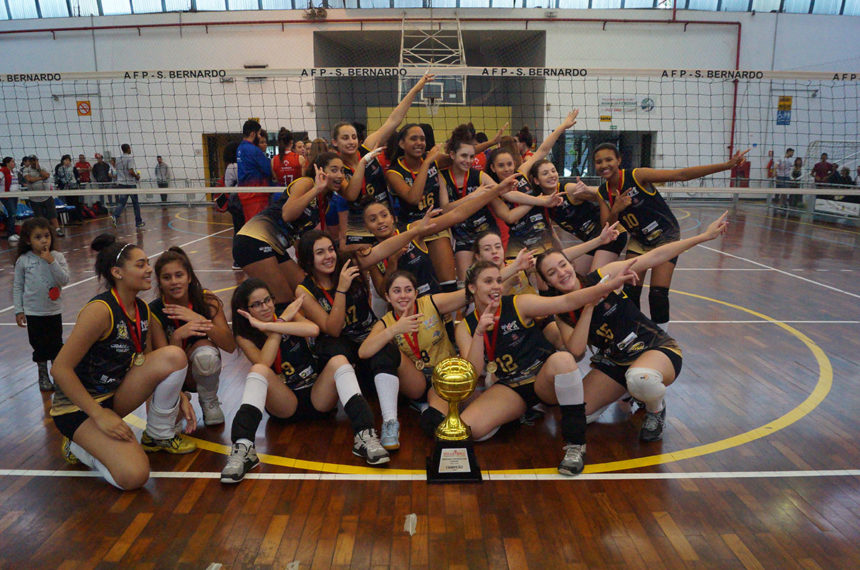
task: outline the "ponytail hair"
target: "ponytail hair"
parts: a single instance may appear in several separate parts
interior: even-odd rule
[[[116,280],[111,272],[113,267],[122,267],[128,259],[132,250],[138,249],[138,246],[127,242],[117,241],[117,237],[113,234],[108,233],[104,233],[97,236],[91,244],[91,249],[97,252],[94,269],[97,277],[102,280],[111,288],[116,287]]]
[[[291,132],[287,129],[285,127],[281,127],[278,133],[277,139],[278,151],[278,155],[282,160],[286,153],[288,148],[290,148],[293,142],[293,136]]]

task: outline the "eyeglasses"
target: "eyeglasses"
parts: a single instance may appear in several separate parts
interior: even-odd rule
[[[273,298],[270,296],[268,296],[263,299],[249,304],[249,309],[255,310],[260,308],[266,305],[273,303]]]

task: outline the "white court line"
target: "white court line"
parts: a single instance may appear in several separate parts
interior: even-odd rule
[[[699,244],[698,247],[730,257],[748,262],[759,266],[785,275],[800,280],[837,292],[841,293],[860,299],[860,295],[853,293],[800,276],[790,272],[784,271],[750,259],[729,253],[713,248]]]
[[[484,480],[492,481],[525,480],[541,481],[564,480],[568,481],[611,480],[677,480],[700,479],[804,478],[819,477],[860,477],[860,468],[840,470],[765,471],[711,472],[670,473],[606,473],[582,474],[575,477],[571,477],[554,474],[503,474],[483,473]],[[365,474],[303,473],[253,473],[245,476],[245,480],[313,480],[326,481],[330,480],[343,481],[417,481],[426,480],[425,474],[387,474],[383,473]],[[91,471],[0,469],[0,477],[101,478],[100,473]],[[150,479],[220,479],[220,472],[151,472]]]
[[[228,228],[223,230],[204,236],[180,245],[183,248],[221,233],[232,230],[232,228]],[[96,279],[95,275],[70,284],[63,287],[64,290],[90,281]],[[167,250],[162,250],[155,254],[148,256],[147,260],[159,256]],[[14,309],[14,305],[1,309],[0,310],[0,314]]]
[[[787,320],[783,321],[773,320],[682,320],[672,320],[667,324],[860,324],[860,320]],[[17,326],[16,323],[10,322],[8,323],[0,323],[0,326]],[[63,322],[62,326],[74,326],[76,322]],[[228,325],[232,325],[232,321],[227,321]]]

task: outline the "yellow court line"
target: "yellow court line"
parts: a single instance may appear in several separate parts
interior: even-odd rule
[[[195,220],[181,216],[182,215],[176,213],[175,218],[180,220],[185,221],[192,223],[195,223],[211,225],[216,225],[233,226],[233,224],[231,223],[208,221]]]
[[[832,386],[833,370],[829,359],[823,350],[811,339],[796,329],[771,317],[739,305],[700,295],[671,289],[671,292],[719,304],[745,312],[777,325],[803,342],[812,353],[819,367],[819,377],[814,388],[804,401],[785,414],[759,427],[737,435],[717,441],[672,452],[643,457],[597,464],[586,465],[584,473],[599,473],[632,469],[670,463],[723,451],[740,446],[770,435],[795,423],[813,411],[827,396]],[[409,469],[384,469],[310,461],[265,454],[259,454],[262,463],[323,473],[356,474],[394,474],[415,475],[424,474],[425,470]],[[485,470],[488,475],[510,474],[523,475],[536,474],[557,474],[557,467],[546,468],[502,470]],[[229,454],[230,447],[185,435],[190,440],[195,442],[199,448],[218,453]],[[145,421],[130,414],[124,419],[139,428],[145,427]]]

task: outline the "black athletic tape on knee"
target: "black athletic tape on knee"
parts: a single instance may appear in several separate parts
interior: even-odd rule
[[[561,429],[564,440],[568,443],[580,445],[586,443],[585,435],[587,422],[585,411],[585,403],[573,405],[564,405],[560,406],[561,412]]]
[[[651,320],[659,325],[668,322],[670,319],[669,289],[665,287],[652,286],[649,295],[649,303],[651,316]]]
[[[235,443],[238,439],[246,439],[253,442],[255,439],[255,435],[262,418],[262,411],[250,404],[242,404],[236,414],[232,423],[231,436],[231,441]]]
[[[374,423],[373,413],[369,405],[362,395],[356,394],[344,405],[344,409],[349,419],[355,433],[372,428]]]

